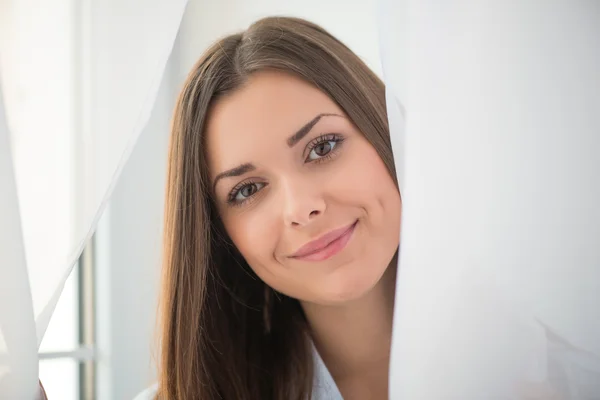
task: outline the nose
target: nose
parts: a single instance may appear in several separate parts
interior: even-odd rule
[[[319,185],[310,180],[300,179],[295,179],[284,183],[284,221],[286,225],[293,227],[299,227],[308,225],[324,213],[326,209],[326,203]]]

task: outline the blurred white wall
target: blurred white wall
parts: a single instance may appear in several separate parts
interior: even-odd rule
[[[291,0],[287,1],[267,0],[222,0],[217,3],[204,0],[190,0],[180,32],[182,40],[180,65],[185,75],[202,52],[218,38],[244,29],[257,19],[268,16],[292,16],[305,18],[322,26],[345,43],[367,63],[380,76],[381,67],[379,56],[377,14],[379,1],[375,0]]]
[[[177,85],[173,76],[178,59],[175,48],[172,59],[168,63],[154,108],[146,129],[142,133],[120,178],[98,227],[96,237],[96,294],[98,366],[97,373],[98,400],[130,399],[142,388],[151,384],[155,376],[154,359],[154,331],[160,270],[162,217],[170,116],[174,105]]]
[[[159,278],[162,219],[169,123],[176,94],[189,70],[206,48],[221,36],[241,30],[258,18],[271,15],[282,15],[302,17],[321,25],[339,38],[359,55],[377,74],[381,75],[376,19],[377,2],[365,0],[302,0],[284,2],[272,0],[226,0],[215,2],[204,0],[191,0],[189,5],[151,118],[122,174],[107,211],[98,229],[97,242],[97,295],[99,364],[98,373],[99,400],[127,399],[151,384],[155,378],[154,356],[155,324]]]

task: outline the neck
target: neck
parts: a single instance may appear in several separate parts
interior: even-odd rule
[[[384,378],[386,386],[389,369],[396,268],[396,256],[376,286],[363,296],[357,299],[342,305],[325,306],[312,303],[303,303],[302,306],[311,329],[312,336],[316,347],[330,372],[338,384],[342,381],[352,378],[363,377],[376,373],[378,379]]]

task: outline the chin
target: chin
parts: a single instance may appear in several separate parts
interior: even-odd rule
[[[326,305],[340,305],[357,300],[368,294],[381,280],[388,265],[377,270],[365,268],[366,263],[361,263],[356,266],[348,266],[348,268],[341,268],[335,273],[321,280],[320,290],[321,294],[317,302]]]

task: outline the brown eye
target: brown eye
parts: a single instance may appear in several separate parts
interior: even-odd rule
[[[336,145],[338,143],[335,141],[325,141],[314,146],[314,147],[310,152],[308,156],[308,160],[310,161],[318,159],[327,156]]]
[[[233,194],[232,199],[233,202],[241,203],[255,194],[266,185],[263,183],[248,183],[243,186]]]
[[[255,184],[249,184],[251,185],[247,185],[240,190],[240,194],[244,197],[249,197],[254,194],[257,190],[257,188]]]
[[[325,156],[330,151],[332,147],[329,142],[325,142],[320,144],[315,147],[315,153],[319,156]]]

